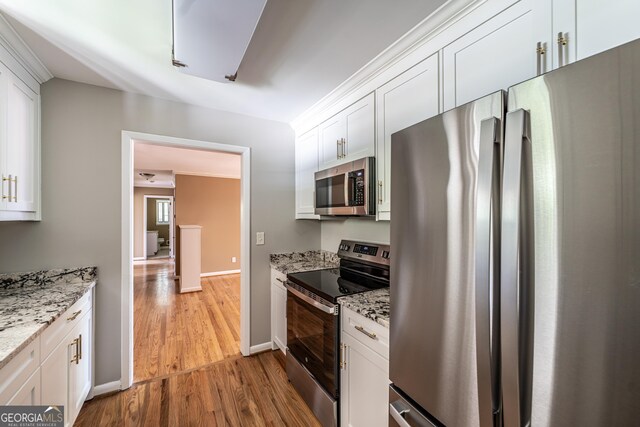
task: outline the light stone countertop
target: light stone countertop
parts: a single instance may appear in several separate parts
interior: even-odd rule
[[[270,254],[270,263],[271,267],[285,274],[297,272],[308,271],[323,269],[335,268],[339,267],[339,259],[336,253],[323,250],[315,250],[313,251],[297,252],[274,254]]]
[[[41,334],[43,330],[97,284],[97,267],[85,267],[73,269],[60,269],[21,273],[0,274],[0,368],[4,367],[12,358],[37,337]]]
[[[390,307],[390,288],[383,288],[339,298],[338,301],[341,305],[354,311],[370,319],[389,329]]]

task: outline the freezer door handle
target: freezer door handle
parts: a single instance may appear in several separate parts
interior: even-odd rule
[[[494,427],[494,417],[499,420],[500,406],[500,385],[499,368],[500,364],[499,343],[499,270],[498,257],[500,241],[499,235],[500,195],[499,182],[501,145],[500,122],[496,117],[481,121],[478,172],[475,227],[476,232],[475,251],[476,347],[478,387],[478,400],[481,427]]]
[[[397,401],[390,403],[390,413],[393,419],[402,427],[411,427],[409,423],[404,419],[405,415],[409,413],[410,409],[404,405],[403,405],[402,401]]]
[[[532,356],[533,292],[534,288],[533,275],[533,227],[532,218],[533,206],[532,195],[531,140],[529,130],[529,114],[521,109],[506,115],[501,227],[500,319],[501,325],[503,418],[505,427],[524,427],[530,425],[531,411],[531,380]]]

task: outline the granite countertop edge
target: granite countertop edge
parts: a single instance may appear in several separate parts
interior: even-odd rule
[[[339,304],[361,315],[366,318],[374,321],[384,327],[390,329],[389,311],[390,313],[389,288],[384,288],[338,298]]]
[[[270,254],[270,267],[284,274],[322,269],[337,268],[339,265],[339,259],[336,253],[324,250],[310,250],[308,251],[294,252]]]
[[[29,330],[24,333],[29,333],[28,337],[20,341],[17,345],[13,345],[8,353],[0,359],[0,369],[4,368],[10,362],[23,350],[36,339],[56,320],[66,311],[89,292],[97,285],[97,277],[87,280],[80,282],[70,283],[74,288],[72,292],[75,293],[74,298],[64,303],[54,314],[48,316],[46,321],[28,321],[21,324],[8,326],[3,332],[16,328],[25,328]],[[97,274],[94,266],[93,275]],[[59,270],[50,270],[53,271],[61,271]],[[27,274],[34,274],[32,273],[24,273]]]

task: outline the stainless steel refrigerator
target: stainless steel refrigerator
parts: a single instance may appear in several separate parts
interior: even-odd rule
[[[391,265],[390,395],[390,425],[461,427],[628,426],[640,424],[640,40],[570,65],[434,117],[392,135],[391,246],[395,249]]]

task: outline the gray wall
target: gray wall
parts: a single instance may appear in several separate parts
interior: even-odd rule
[[[317,221],[294,221],[294,133],[287,124],[187,105],[54,78],[42,86],[42,221],[37,223],[0,223],[0,272],[9,272],[72,266],[97,265],[99,269],[96,303],[96,385],[120,379],[120,355],[121,223],[121,130],[128,130],[251,147],[251,231],[265,231],[265,246],[251,246],[251,345],[270,341],[270,298],[269,253],[297,250],[317,249],[320,245],[320,226]]]
[[[381,243],[390,243],[390,221],[379,221],[357,218],[343,220],[327,220],[321,222],[321,249],[336,252],[341,239],[361,240],[370,242]]]

